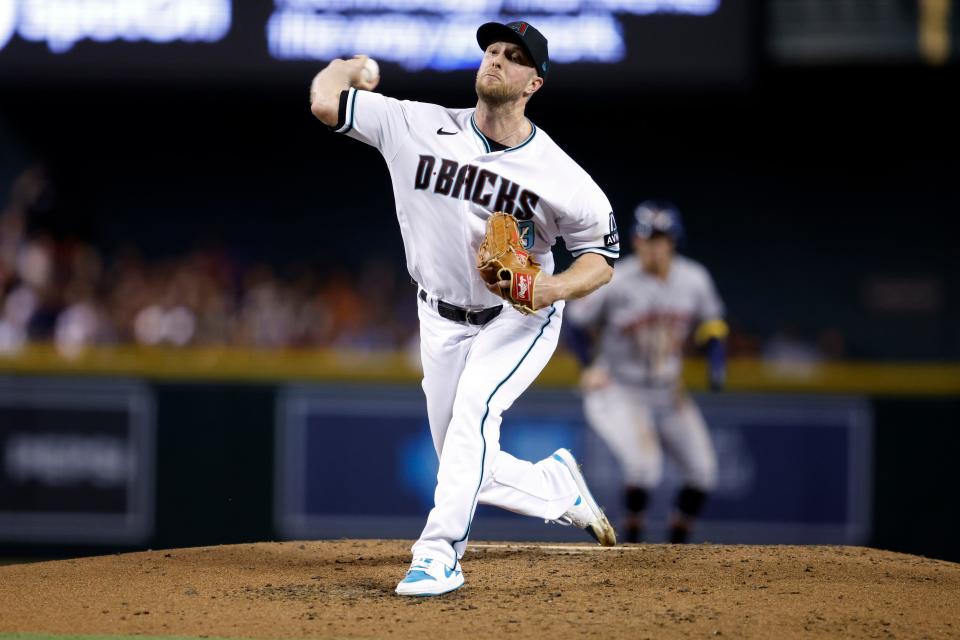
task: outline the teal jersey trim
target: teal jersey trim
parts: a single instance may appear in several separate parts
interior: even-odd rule
[[[585,253],[591,253],[612,254],[612,257],[619,257],[619,251],[603,247],[586,247],[588,248],[579,249],[571,252],[571,256],[578,257]]]
[[[537,128],[535,124],[531,122],[532,131],[526,140],[517,146],[506,149],[504,152],[512,152],[520,149],[530,143],[536,134]]]
[[[349,114],[346,125],[336,132],[340,134],[345,134],[352,130],[355,114],[355,106],[357,91],[355,88],[351,88],[352,94],[350,97],[350,104],[348,110]]]
[[[486,440],[484,434],[484,427],[485,421],[489,413],[489,404],[496,392],[509,380],[532,350],[535,345],[544,332],[556,311],[556,307],[551,304],[551,310],[537,335],[522,357],[506,377],[502,380],[498,384],[488,397],[485,406],[485,411],[480,424],[480,433],[483,443],[480,477],[471,506],[471,515],[473,507],[476,503],[481,486],[485,468]],[[466,531],[460,539],[456,540],[453,544],[461,542],[468,537],[472,526],[472,514]]]
[[[350,118],[348,128],[343,132],[346,133],[352,130],[355,117],[355,111],[356,107],[355,105],[358,92],[355,88],[351,99]]]
[[[472,114],[470,119],[472,128],[476,134],[481,140],[483,144],[485,149],[485,153],[490,153],[491,149],[488,140],[485,135],[481,132],[476,124],[474,117],[474,114]]]
[[[490,153],[492,150],[489,139],[481,132],[475,121],[474,114],[471,114],[470,120],[473,130],[483,143],[486,153]],[[537,128],[535,124],[528,119],[532,128],[530,136],[517,146],[504,149],[504,153],[515,151],[525,146],[530,143],[536,134]]]

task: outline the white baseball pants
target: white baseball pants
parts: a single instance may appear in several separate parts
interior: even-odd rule
[[[685,484],[706,492],[713,490],[717,481],[716,456],[710,436],[699,408],[685,393],[677,397],[672,390],[650,392],[612,382],[605,387],[585,394],[584,409],[588,423],[603,439],[620,464],[623,471],[625,485],[652,490],[662,479],[664,450],[679,464]]]
[[[498,317],[481,327],[453,322],[438,315],[433,297],[424,302],[418,299],[423,383],[431,432],[440,461],[434,503],[421,536],[413,546],[413,557],[425,556],[440,559],[452,568],[465,551],[472,520],[478,502],[546,520],[556,519],[572,506],[579,493],[566,467],[549,458],[535,464],[518,459],[499,449],[501,416],[540,373],[552,355],[559,339],[563,301],[528,317],[507,306]]]

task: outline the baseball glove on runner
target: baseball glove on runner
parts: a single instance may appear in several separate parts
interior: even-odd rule
[[[536,282],[541,270],[540,266],[522,245],[517,220],[512,216],[502,212],[496,212],[487,220],[486,233],[477,253],[477,268],[488,289],[509,302],[519,311],[526,314],[535,313],[534,300]],[[509,282],[509,288],[499,286],[501,281]]]

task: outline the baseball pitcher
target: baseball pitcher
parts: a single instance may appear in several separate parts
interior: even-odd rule
[[[646,201],[636,209],[633,238],[635,256],[620,263],[611,284],[569,307],[571,346],[585,366],[590,360],[590,329],[594,330],[599,340],[596,360],[581,373],[585,413],[589,425],[601,436],[620,463],[624,475],[627,516],[624,526],[625,541],[636,542],[642,539],[648,492],[661,481],[664,451],[675,459],[683,473],[684,484],[678,494],[670,527],[670,542],[687,542],[693,522],[716,483],[716,455],[701,412],[682,387],[681,374],[683,347],[692,332],[696,343],[707,351],[710,388],[719,389],[724,385],[725,371],[724,341],[727,334],[723,306],[708,271],[698,263],[675,252],[684,239],[680,213],[670,204]]]
[[[439,464],[434,504],[420,537],[413,546],[413,562],[395,591],[400,595],[431,596],[457,589],[464,583],[461,565],[477,503],[495,505],[514,512],[583,528],[603,545],[615,545],[615,532],[592,496],[573,456],[564,448],[535,463],[517,459],[499,448],[500,417],[541,372],[557,345],[565,300],[582,297],[609,281],[620,246],[609,201],[591,177],[524,114],[527,103],[542,88],[550,66],[546,38],[528,22],[483,24],[476,35],[483,54],[475,82],[476,108],[454,109],[426,103],[396,100],[373,92],[379,80],[376,66],[365,56],[333,61],[314,78],[311,88],[312,112],[334,131],[378,148],[390,171],[409,275],[418,283],[418,308],[427,413]],[[568,270],[554,275],[551,248],[561,236],[576,259]]]

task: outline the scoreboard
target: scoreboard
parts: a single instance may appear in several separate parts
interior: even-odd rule
[[[469,73],[481,59],[474,32],[485,21],[528,20],[547,36],[555,71],[549,80],[563,85],[600,87],[629,84],[723,84],[743,82],[750,68],[750,0],[0,0],[0,78],[25,82],[62,78],[115,81],[196,80],[260,83],[301,79],[330,59],[364,52],[386,65],[385,73],[420,85],[446,81],[451,73]]]

